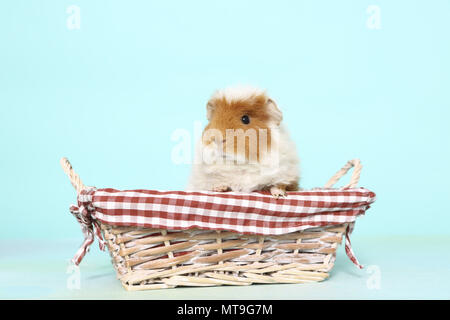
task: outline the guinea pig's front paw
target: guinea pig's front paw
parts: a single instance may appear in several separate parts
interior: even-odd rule
[[[212,191],[217,192],[226,192],[230,190],[229,186],[223,185],[217,185],[212,187]]]
[[[281,198],[285,198],[287,195],[286,196],[286,191],[284,187],[278,186],[272,186],[270,189],[270,191],[273,197],[277,199]]]

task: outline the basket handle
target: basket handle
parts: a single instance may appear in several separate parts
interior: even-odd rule
[[[98,240],[100,249],[105,251],[105,241],[102,236],[100,223],[96,219],[89,208],[84,206],[87,204],[78,202],[78,206],[74,205],[70,206],[70,211],[80,225],[84,236],[84,241],[72,259],[72,263],[78,266],[88,251],[96,237]],[[69,178],[72,185],[76,190],[78,196],[86,188],[78,174],[76,174],[67,158],[61,158],[60,163],[64,171]]]
[[[63,157],[62,159],[61,157],[60,163],[64,171],[68,176],[72,185],[76,190],[79,195],[81,191],[86,188],[78,174],[74,171],[71,164],[67,158]]]
[[[344,166],[325,184],[324,188],[330,188],[336,183],[337,183],[353,166],[354,170],[349,183],[343,188],[352,188],[356,187],[359,181],[362,168],[361,163],[359,159],[354,159],[348,161],[345,166]],[[66,157],[61,158],[60,163],[64,171],[68,176],[72,185],[76,190],[78,195],[85,187],[82,181],[78,174],[74,171],[71,164]]]
[[[359,159],[352,159],[354,160],[349,160],[344,167],[343,167],[327,182],[324,187],[327,188],[331,188],[334,184],[338,182],[340,178],[344,176],[353,166],[354,170],[349,183],[343,188],[352,188],[356,187],[359,181],[362,168],[362,167],[361,163]]]

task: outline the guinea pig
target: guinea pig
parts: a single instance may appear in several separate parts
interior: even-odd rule
[[[286,191],[297,191],[300,174],[299,160],[295,146],[282,122],[282,114],[274,100],[270,98],[264,90],[251,87],[232,87],[216,91],[211,97],[207,104],[207,118],[209,122],[203,131],[201,140],[197,145],[190,179],[187,190],[194,191],[215,191],[219,192],[232,191],[240,192],[269,191],[275,198],[286,197]]]

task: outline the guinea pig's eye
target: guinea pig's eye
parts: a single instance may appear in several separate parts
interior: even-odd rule
[[[248,115],[243,115],[241,119],[242,123],[247,124],[251,123],[250,122],[250,119]]]

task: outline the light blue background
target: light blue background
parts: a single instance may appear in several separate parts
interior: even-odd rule
[[[81,231],[67,209],[75,200],[75,192],[58,164],[62,156],[68,157],[85,183],[99,187],[163,189],[184,189],[189,173],[189,165],[177,165],[171,162],[172,147],[171,134],[179,128],[193,132],[194,121],[205,123],[205,103],[215,89],[242,83],[264,87],[278,103],[301,156],[302,188],[320,187],[349,159],[360,158],[364,166],[359,184],[377,193],[377,201],[364,217],[358,220],[352,241],[357,248],[358,239],[401,239],[407,247],[409,239],[422,239],[423,250],[433,250],[425,244],[433,236],[448,242],[450,161],[449,143],[450,131],[450,1],[116,1],[3,1],[0,5],[0,144],[0,182],[2,228],[0,246],[5,247],[18,242],[49,243],[72,239],[74,244],[67,247],[67,258],[71,257],[81,239]],[[81,8],[81,29],[69,30],[66,25],[68,6],[73,4]],[[372,30],[366,27],[369,4],[381,7],[381,30]],[[0,253],[4,268],[13,268],[15,262],[5,253]],[[370,244],[359,248],[369,260]]]

